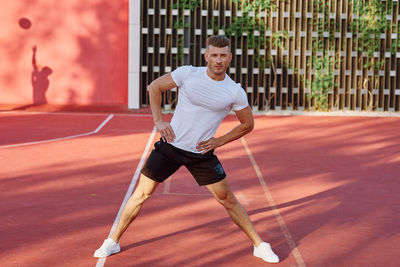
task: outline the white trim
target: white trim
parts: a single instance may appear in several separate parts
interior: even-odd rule
[[[140,1],[136,0],[130,0],[129,3],[129,51],[128,56],[129,60],[128,67],[128,109],[140,109],[140,38],[140,12],[141,8],[140,5]]]
[[[68,111],[62,112],[58,112],[34,111],[2,111],[1,113],[0,111],[0,116],[6,114],[27,114],[31,115],[32,114],[53,115],[58,115],[79,116],[104,116],[109,114],[107,112],[101,113],[102,112],[94,113],[89,111],[87,112],[66,112]],[[135,114],[125,113],[121,113],[117,114],[112,114],[115,116],[119,116],[138,117],[152,117],[152,114],[140,113]]]
[[[144,151],[138,164],[135,172],[131,180],[131,182],[116,217],[109,233],[108,237],[112,237],[111,236],[115,230],[123,209],[132,194],[134,188],[136,184],[140,174],[140,170],[142,169],[145,160],[149,151],[155,135],[156,133],[156,128],[154,127],[151,133]],[[97,262],[96,267],[103,267],[105,263],[107,258],[105,257],[103,258],[99,258]]]
[[[275,203],[258,165],[255,160],[251,151],[244,137],[242,137],[241,140],[243,146],[250,160],[258,178],[261,186],[264,192],[265,196],[272,211],[277,221],[278,222],[288,244],[291,252],[295,259],[299,267],[306,267],[304,260],[297,247],[289,231],[289,229]]]
[[[4,145],[0,146],[0,149],[3,148],[22,147],[20,146],[34,145],[39,144],[52,142],[65,140],[70,139],[87,136],[97,133],[115,116],[112,114],[111,114],[93,131],[81,134],[57,138],[49,139],[38,141],[29,142],[14,144],[8,145]]]

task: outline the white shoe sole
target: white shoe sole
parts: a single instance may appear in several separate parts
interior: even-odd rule
[[[96,250],[94,254],[94,257],[98,258],[102,258],[107,257],[120,252],[120,249],[112,251],[109,255],[108,253],[108,255],[102,251]]]
[[[260,258],[266,262],[271,263],[278,263],[280,262],[279,258],[272,250],[270,244],[264,242],[260,245],[262,245],[262,247],[258,248],[255,247],[253,253],[254,256]]]
[[[254,255],[254,256],[263,260],[266,262],[271,263],[278,263],[281,261],[277,260],[278,261],[274,260],[269,260],[268,258],[268,260],[260,256],[256,255]]]

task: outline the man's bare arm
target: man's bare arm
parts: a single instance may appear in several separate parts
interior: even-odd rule
[[[168,73],[156,79],[149,85],[148,90],[149,92],[150,106],[153,116],[154,123],[158,132],[169,142],[173,141],[175,135],[172,128],[168,122],[163,121],[161,110],[161,102],[162,97],[161,93],[172,89],[177,86],[173,80],[171,75],[172,74]]]
[[[252,131],[254,127],[254,118],[250,107],[248,106],[241,110],[235,112],[240,124],[235,127],[230,131],[226,134],[217,138],[212,138],[208,140],[198,143],[197,150],[202,152],[203,154],[211,150],[226,144],[239,138]]]

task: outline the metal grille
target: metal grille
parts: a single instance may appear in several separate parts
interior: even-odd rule
[[[183,2],[190,3],[190,1],[144,0],[141,3],[142,26],[141,31],[141,102],[142,106],[148,105],[147,85],[154,79],[182,65],[206,66],[203,56],[207,36],[214,34],[225,34],[225,29],[232,26],[236,18],[246,16],[263,22],[263,29],[244,33],[240,36],[230,35],[233,58],[228,74],[245,89],[250,103],[254,110],[310,110],[316,108],[316,99],[309,97],[313,82],[330,77],[334,84],[325,93],[329,110],[350,110],[399,111],[400,99],[400,78],[398,74],[400,67],[400,14],[398,0],[382,0],[384,16],[388,28],[378,36],[369,36],[377,40],[378,48],[370,55],[362,49],[360,27],[356,29],[356,24],[367,15],[355,6],[364,7],[375,0],[346,0],[328,1],[316,0],[270,1],[273,7],[269,10],[261,9],[249,12],[244,9],[246,3],[253,3],[258,1],[241,1],[215,0],[191,1],[199,3],[198,7],[190,9],[181,8]],[[177,88],[163,94],[163,106],[166,110],[173,109],[177,101]],[[319,69],[318,60],[326,58],[333,65],[325,64],[325,69]],[[255,37],[258,45],[249,47],[250,34]],[[370,62],[382,62],[378,67],[364,67]],[[328,69],[331,76],[327,74]]]

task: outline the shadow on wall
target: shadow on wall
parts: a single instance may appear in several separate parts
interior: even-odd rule
[[[36,56],[37,52],[37,47],[35,44],[32,48],[32,65],[33,69],[31,74],[32,94],[32,104],[19,107],[12,109],[15,110],[20,110],[35,106],[47,104],[46,93],[49,87],[50,83],[49,76],[54,72],[51,68],[47,66],[42,67],[37,64]]]
[[[43,106],[56,108],[69,105],[84,106],[95,106],[123,109],[127,106],[128,70],[129,1],[113,1],[101,0],[85,1],[73,0],[65,2],[62,6],[50,0],[27,1],[23,3],[17,1],[5,0],[10,7],[10,18],[4,15],[3,0],[0,5],[0,23],[6,24],[5,29],[0,32],[0,42],[5,44],[0,47],[0,56],[3,62],[10,62],[14,65],[13,70],[7,69],[0,74],[0,85],[6,89],[0,91],[1,104],[7,105],[7,109],[20,109],[32,106]]]
[[[90,98],[93,103],[104,104],[114,104],[127,105],[128,70],[127,66],[128,50],[128,27],[129,17],[128,12],[129,6],[127,1],[98,1],[90,6],[90,11],[93,12],[95,21],[97,21],[98,29],[96,26],[96,35],[82,35],[77,37],[80,49],[80,54],[77,60],[78,65],[87,71],[88,75],[93,83],[94,90],[90,90]]]
[[[42,67],[42,68],[37,64],[36,57],[37,48],[36,45],[32,47],[32,62],[33,70],[31,76],[31,80],[33,92],[33,103],[34,105],[43,104],[47,104],[46,93],[48,89],[50,84],[49,77],[52,73],[53,72],[51,68],[47,66]]]

